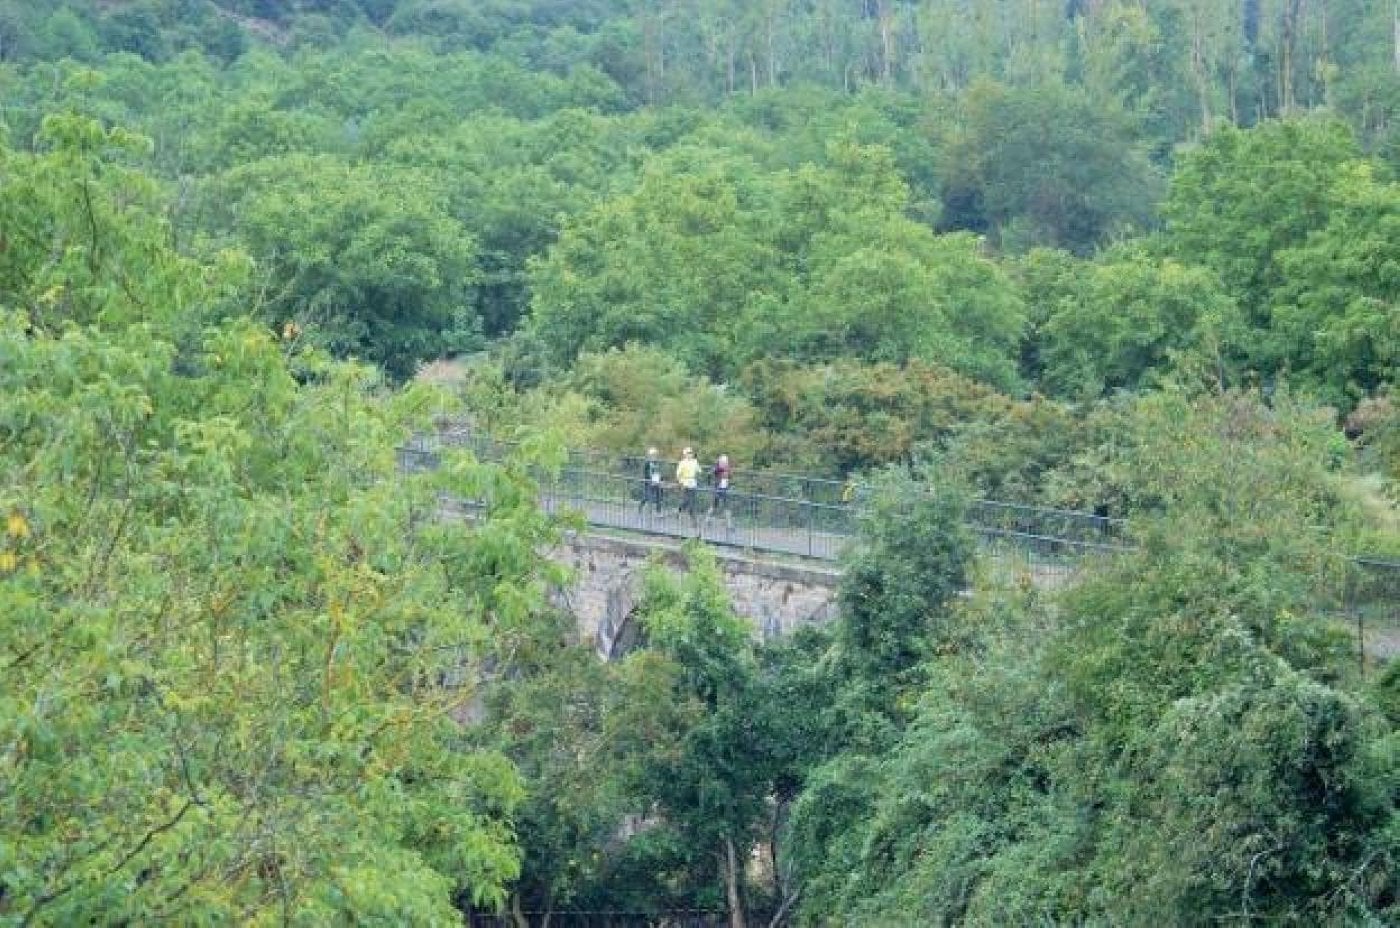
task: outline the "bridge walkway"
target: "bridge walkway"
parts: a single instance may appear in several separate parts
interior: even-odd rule
[[[672,483],[662,486],[662,506],[643,505],[643,480],[611,468],[596,452],[573,452],[569,464],[554,473],[538,473],[542,508],[553,513],[578,513],[592,529],[672,539],[697,538],[714,545],[759,554],[837,562],[858,535],[864,507],[860,494],[850,503],[819,501],[830,498],[830,481],[781,474],[783,488],[816,487],[813,497],[787,497],[755,492],[731,491],[722,503],[712,487],[700,487],[695,492],[696,515],[680,511],[684,492]],[[976,499],[968,508],[967,523],[987,554],[1029,562],[1039,572],[1072,573],[1086,556],[1109,555],[1128,550],[1122,521],[1086,513]],[[409,470],[432,469],[446,447],[464,447],[483,460],[501,460],[514,450],[513,445],[473,437],[453,442],[419,441],[399,449],[400,465]],[[739,479],[765,486],[778,484],[741,473]]]
[[[664,487],[662,510],[640,506],[642,483],[631,457],[619,464],[601,452],[570,451],[567,465],[553,475],[540,473],[541,507],[556,514],[577,513],[592,530],[673,541],[695,538],[749,557],[836,562],[856,539],[863,508],[858,494],[853,503],[832,503],[833,481],[799,475],[739,473],[736,484],[799,494],[796,498],[755,492],[730,492],[728,503],[730,519],[705,517],[715,497],[711,487],[697,490],[698,518],[677,512],[683,494],[673,483]],[[1078,572],[1086,560],[1134,550],[1124,521],[1091,513],[974,499],[968,507],[967,524],[985,555],[1029,573],[1040,584],[1056,585]],[[1380,558],[1353,557],[1342,581],[1319,591],[1319,610],[1355,625],[1357,637],[1372,656],[1400,655],[1400,563]],[[512,454],[516,446],[473,433],[419,438],[399,449],[400,466],[409,471],[435,468],[444,449],[464,448],[483,460],[501,460]]]

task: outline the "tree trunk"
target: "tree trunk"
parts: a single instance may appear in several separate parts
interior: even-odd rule
[[[1281,61],[1279,76],[1279,107],[1282,115],[1289,115],[1296,107],[1294,81],[1294,63],[1296,50],[1298,18],[1300,14],[1301,0],[1287,0],[1284,4],[1280,54]]]
[[[740,873],[736,850],[732,839],[726,836],[724,840],[725,857],[724,878],[729,911],[729,928],[747,928],[739,888]]]
[[[1317,69],[1319,78],[1322,84],[1323,97],[1322,104],[1328,107],[1333,107],[1334,66],[1331,45],[1330,12],[1328,0],[1318,0],[1318,12],[1320,55],[1320,61]]]
[[[513,893],[511,896],[511,916],[517,928],[529,928],[528,920],[523,912],[519,893]]]
[[[822,52],[826,57],[826,73],[836,78],[836,29],[832,21],[832,12],[826,7],[822,7]],[[1400,0],[1396,0],[1396,39],[1400,42]],[[1400,45],[1396,45],[1396,69],[1400,71]]]
[[[1245,47],[1252,59],[1256,55],[1259,37],[1260,9],[1260,0],[1243,0],[1241,12],[1241,22],[1242,36]]]
[[[1400,74],[1400,0],[1395,0],[1392,11],[1393,25],[1392,36],[1393,34],[1393,67],[1396,72]]]
[[[1205,45],[1206,39],[1202,12],[1197,8],[1192,11],[1191,57],[1192,71],[1196,82],[1202,121],[1202,130],[1204,134],[1210,134],[1212,119],[1210,101],[1210,77]]]
[[[1230,117],[1232,126],[1240,126],[1239,107],[1239,97],[1238,86],[1239,76],[1238,69],[1232,65],[1228,73],[1227,84],[1227,90],[1229,97]]]
[[[770,6],[766,18],[766,35],[768,82],[770,88],[775,88],[777,84],[777,67],[775,47],[775,25],[776,11]]]
[[[642,19],[642,43],[646,88],[648,102],[655,104],[658,100],[659,92],[659,80],[657,62],[657,42],[656,27],[651,17],[647,16]]]
[[[887,86],[892,83],[894,49],[893,28],[893,14],[889,0],[880,0],[877,10],[878,14],[882,53],[881,71],[882,81]]]
[[[779,839],[788,810],[789,800],[776,796],[768,828],[769,835],[768,846],[770,868],[780,904],[769,921],[768,928],[779,928],[784,922],[800,896],[800,887],[795,886],[791,873],[785,873],[780,864]]]

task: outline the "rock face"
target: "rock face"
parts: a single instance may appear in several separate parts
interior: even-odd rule
[[[567,589],[557,591],[558,603],[576,615],[581,639],[594,645],[601,657],[611,660],[624,654],[636,645],[638,630],[632,617],[641,594],[641,572],[653,555],[679,573],[686,568],[686,556],[678,547],[661,543],[581,534],[569,536],[551,556],[573,570],[574,583]],[[713,548],[736,612],[751,623],[755,635],[766,639],[791,633],[802,625],[827,622],[835,616],[839,572],[828,565],[777,563],[750,558],[737,551]]]

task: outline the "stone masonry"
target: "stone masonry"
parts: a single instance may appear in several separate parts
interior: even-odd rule
[[[559,603],[576,615],[581,639],[593,645],[605,660],[619,657],[634,646],[638,632],[632,617],[639,598],[642,570],[653,556],[677,573],[686,570],[686,554],[677,546],[660,542],[573,533],[551,554],[555,560],[573,570],[574,582],[568,589],[557,592]],[[712,547],[736,612],[751,623],[756,636],[766,639],[790,633],[804,625],[828,622],[834,617],[840,573],[830,565],[778,563],[746,557],[741,552]]]

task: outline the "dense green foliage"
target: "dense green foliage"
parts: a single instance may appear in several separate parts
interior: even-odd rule
[[[792,924],[1393,922],[1400,918],[1400,672],[1358,657],[1329,611],[1357,553],[1400,554],[1400,6],[1363,0],[188,0],[0,0],[0,924],[271,922],[437,924],[476,910],[713,908]],[[644,573],[630,655],[602,664],[551,590],[567,580],[546,556],[559,522],[539,511],[528,468],[557,462],[560,443],[632,453],[651,445],[733,455],[739,473],[769,467],[864,479],[870,503],[830,627],[760,644],[726,599],[722,571],[701,547]],[[960,523],[974,496],[1126,516],[1135,548],[1059,584],[982,559]],[[396,473],[394,444],[455,416],[524,441],[522,458],[497,467],[449,457],[435,477]],[[436,519],[442,490],[482,502],[470,524]],[[445,360],[453,391],[413,382],[424,364]]]
[[[1168,504],[1142,549],[1051,603],[1026,592],[991,593],[957,606],[944,602],[922,637],[929,654],[908,722],[876,751],[844,751],[816,772],[794,818],[815,912],[831,911],[854,923],[1080,921],[1195,923],[1212,917],[1360,921],[1393,919],[1397,905],[1393,728],[1353,678],[1345,642],[1316,620],[1312,597],[1345,521],[1322,453],[1328,425],[1268,410],[1238,394],[1196,404],[1168,394],[1144,401],[1139,429],[1118,455],[1133,484]],[[886,570],[918,562],[887,549]],[[929,563],[925,577],[945,575],[948,568]]]
[[[828,153],[833,167],[755,176],[753,163],[725,164],[722,152],[679,149],[645,175],[635,195],[609,202],[565,229],[556,248],[534,269],[532,332],[564,361],[586,348],[618,347],[632,340],[666,347],[697,370],[729,375],[737,364],[768,356],[775,344],[802,361],[852,356],[894,362],[936,358],[1005,388],[1014,386],[1013,350],[1022,329],[1021,305],[1006,274],[979,254],[976,241],[965,235],[938,236],[903,215],[909,197],[886,150],[840,145]]]
[[[1236,3],[998,2],[641,3],[151,0],[111,5],[69,0],[49,7],[0,3],[0,79],[12,141],[25,147],[44,112],[73,107],[152,137],[158,177],[177,187],[175,225],[192,248],[236,246],[258,261],[249,298],[274,327],[293,319],[315,344],[379,363],[402,379],[420,362],[523,328],[526,369],[571,363],[578,353],[642,342],[665,348],[696,372],[729,381],[754,359],[934,361],[1008,392],[1029,387],[1075,400],[1140,385],[1187,350],[1212,356],[1229,379],[1286,375],[1348,408],[1389,381],[1396,361],[1386,219],[1393,210],[1391,114],[1400,96],[1389,10],[1357,0],[1314,5],[1252,0]],[[1005,259],[1042,246],[1075,254],[1051,283]],[[1159,236],[1100,254],[1099,246],[1155,230]]]
[[[302,923],[371,918],[414,923],[451,923],[458,892],[484,903],[501,899],[520,866],[510,815],[522,797],[519,780],[502,754],[461,751],[455,716],[473,691],[456,680],[491,655],[493,630],[529,612],[547,570],[530,551],[549,531],[519,476],[471,464],[451,472],[450,481],[496,500],[500,508],[473,532],[415,525],[432,501],[431,487],[394,481],[390,439],[437,408],[420,390],[387,397],[372,369],[336,363],[239,318],[195,329],[192,321],[229,286],[228,271],[171,253],[163,220],[132,196],[131,177],[116,164],[130,139],[75,118],[46,122],[41,156],[3,153],[6,175],[26,178],[2,189],[10,262],[0,333],[0,510],[6,514],[0,561],[0,818],[0,918],[58,924],[91,921],[282,919]]]

